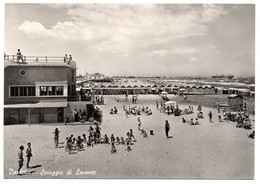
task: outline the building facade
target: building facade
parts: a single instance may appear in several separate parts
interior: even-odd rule
[[[10,62],[9,60],[5,61],[4,72],[4,123],[7,124],[35,123],[52,122],[64,122],[65,117],[66,118],[72,119],[72,114],[68,104],[68,99],[76,95],[76,65],[74,61],[70,63],[64,63],[62,57],[59,62],[46,58],[45,62],[32,62],[28,61],[25,63],[21,63],[14,61]]]

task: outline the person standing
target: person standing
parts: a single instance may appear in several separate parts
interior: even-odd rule
[[[74,121],[77,122],[79,121],[79,115],[77,109],[74,109]]]
[[[211,111],[210,110],[208,116],[209,114],[209,119],[211,123],[212,121],[212,116],[213,116]]]
[[[165,132],[168,139],[169,137],[169,135],[168,135],[170,128],[170,123],[169,125],[168,120],[166,120],[165,125]]]
[[[68,64],[71,64],[72,62],[72,57],[73,56],[69,55],[69,60]]]
[[[222,122],[221,113],[219,109],[218,114],[218,118],[219,122]]]
[[[24,63],[23,55],[22,54],[19,48],[16,55],[17,55],[17,62],[19,62],[19,60],[22,60],[22,63]]]
[[[30,142],[26,145],[28,145],[28,147],[26,151],[27,163],[26,167],[27,166],[28,169],[29,167],[30,160],[33,155],[32,154],[31,143]]]
[[[202,110],[202,108],[199,102],[198,109],[197,108],[198,112],[201,112]]]
[[[65,54],[64,59],[64,63],[67,63],[68,58],[67,54]]]
[[[60,132],[57,127],[54,132],[53,131],[54,135],[55,146],[57,149],[59,142],[59,134]]]
[[[18,148],[20,149],[18,153],[18,165],[19,163],[18,170],[18,175],[20,175],[20,171],[23,166],[24,159],[23,158],[23,152],[24,148],[25,147],[21,146]]]

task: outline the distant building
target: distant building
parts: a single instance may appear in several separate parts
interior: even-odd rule
[[[89,76],[89,80],[100,80],[105,79],[105,75],[104,75],[100,73],[93,73],[95,74],[90,74]]]
[[[5,60],[4,71],[4,124],[29,123],[58,122],[63,122],[66,117],[70,119],[72,118],[72,114],[68,104],[68,99],[76,94],[76,64],[73,60],[69,63],[63,62],[63,57],[60,58],[60,62],[57,62],[55,57],[55,63],[51,58],[45,57],[36,57],[39,58],[37,62],[31,61],[28,56],[25,64],[16,62],[15,57],[13,56],[7,56],[15,59],[13,60]]]

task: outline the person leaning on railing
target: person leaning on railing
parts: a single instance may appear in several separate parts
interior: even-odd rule
[[[16,55],[17,55],[17,62],[19,62],[19,60],[22,60],[22,63],[25,63],[23,58],[23,54],[22,56],[21,52],[19,48]]]
[[[64,63],[67,63],[68,58],[67,55],[68,54],[65,54],[64,59]]]
[[[72,57],[73,56],[69,55],[69,59],[68,64],[71,64],[72,62]]]

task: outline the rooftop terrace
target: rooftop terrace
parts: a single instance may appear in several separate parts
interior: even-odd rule
[[[49,56],[21,56],[21,58],[17,57],[17,55],[5,55],[4,58],[5,68],[6,66],[15,65],[28,64],[32,66],[40,66],[38,65],[47,66],[58,66],[62,65],[63,66],[65,65],[70,66],[76,68],[76,62],[71,59],[65,57]]]

